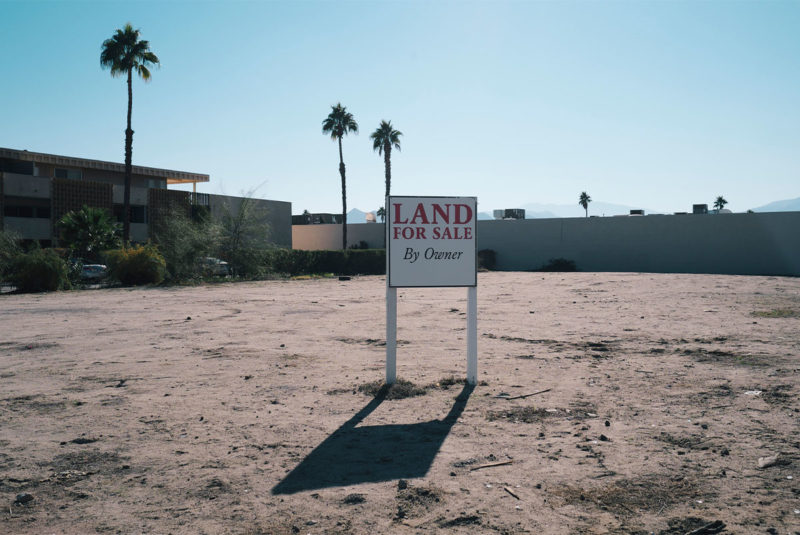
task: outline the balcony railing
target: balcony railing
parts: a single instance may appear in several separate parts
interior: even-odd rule
[[[210,195],[205,193],[199,193],[191,192],[190,194],[191,204],[198,206],[210,206]]]

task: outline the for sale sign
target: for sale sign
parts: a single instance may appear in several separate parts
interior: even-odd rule
[[[477,202],[476,197],[409,197],[389,196],[387,200],[387,217],[388,279],[390,287],[473,287],[477,285],[477,242],[476,238]]]

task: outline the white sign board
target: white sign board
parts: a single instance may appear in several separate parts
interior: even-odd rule
[[[477,222],[477,199],[473,197],[411,197],[389,196],[387,200],[387,227],[388,287],[475,287],[477,283],[477,242],[476,238]]]

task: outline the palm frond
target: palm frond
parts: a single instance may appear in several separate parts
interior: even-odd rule
[[[373,149],[378,151],[380,155],[388,148],[393,147],[399,151],[400,149],[400,136],[402,136],[402,132],[394,129],[390,121],[382,120],[380,126],[369,136],[373,141]]]
[[[327,117],[322,121],[322,134],[330,134],[332,141],[341,138],[348,133],[358,133],[358,125],[351,113],[347,112],[346,107],[342,106],[339,102],[335,106],[331,106],[331,111]]]
[[[117,29],[112,37],[104,41],[101,47],[100,63],[103,68],[108,68],[112,76],[118,76],[134,71],[146,81],[150,79],[150,73],[148,66],[159,66],[159,61],[156,55],[150,51],[148,40],[139,40],[140,30],[134,30],[129,22],[121,29]]]

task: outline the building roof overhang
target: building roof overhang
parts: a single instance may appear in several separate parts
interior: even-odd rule
[[[60,166],[104,170],[125,173],[125,165],[119,163],[63,156],[43,153],[30,152],[26,150],[9,149],[0,147],[0,158],[8,158],[37,163],[43,163]],[[168,184],[182,184],[204,182],[210,182],[210,175],[188,172],[139,166],[133,165],[132,173],[140,175],[166,179]]]

